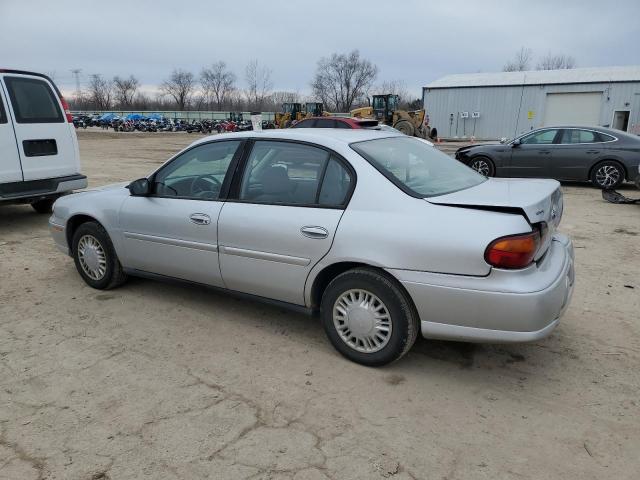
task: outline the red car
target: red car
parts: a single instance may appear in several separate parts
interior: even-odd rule
[[[378,120],[371,120],[347,117],[311,117],[300,121],[290,128],[333,128],[356,129],[376,127],[378,126]]]

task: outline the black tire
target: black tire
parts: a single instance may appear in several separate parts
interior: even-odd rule
[[[617,187],[624,181],[625,175],[624,169],[617,161],[604,161],[595,165],[592,169],[590,177],[591,183],[596,187],[602,189],[612,189]]]
[[[356,268],[345,272],[339,275],[331,281],[324,292],[321,303],[321,317],[324,329],[333,346],[345,357],[357,363],[369,366],[381,366],[397,360],[407,353],[415,342],[419,329],[419,319],[412,302],[406,293],[397,283],[394,279],[374,269],[364,268]],[[383,304],[389,314],[391,326],[391,332],[386,344],[376,352],[360,352],[343,340],[334,322],[334,308],[339,299],[350,290],[364,290],[376,296]]]
[[[52,206],[56,199],[44,199],[31,203],[32,208],[39,214],[48,214],[52,213]]]
[[[124,272],[108,235],[104,228],[98,222],[87,222],[80,225],[74,233],[72,241],[72,253],[76,267],[81,276],[86,283],[93,288],[103,290],[115,288],[126,281],[128,275]],[[86,273],[81,264],[78,252],[78,245],[81,239],[86,236],[92,237],[98,242],[104,253],[105,261],[105,273],[99,278],[93,278]]]
[[[436,128],[434,127],[432,127],[429,133],[430,138],[433,139],[437,139],[438,135],[438,132]]]
[[[401,120],[394,125],[394,127],[402,133],[408,136],[414,136],[415,132],[415,128],[414,127],[409,121],[405,120]]]
[[[469,166],[476,171],[484,176],[491,177],[495,176],[495,166],[492,160],[485,156],[477,156],[470,160]]]

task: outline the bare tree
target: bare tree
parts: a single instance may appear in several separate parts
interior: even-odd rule
[[[523,47],[515,54],[514,58],[506,63],[503,68],[503,71],[507,72],[522,71],[526,71],[530,69],[530,65],[533,58],[533,51],[529,48]]]
[[[106,110],[112,107],[113,85],[111,81],[105,79],[99,74],[92,74],[89,79],[88,91],[87,96],[90,103],[98,110]]]
[[[221,110],[225,104],[229,99],[230,95],[235,89],[235,85],[236,77],[234,73],[228,70],[225,62],[221,61],[215,63],[209,68],[204,68],[200,75],[201,83],[204,94],[208,101],[212,99],[215,100],[217,110]]]
[[[563,54],[558,54],[556,55],[549,52],[546,56],[541,59],[536,66],[537,70],[548,70],[567,69],[571,69],[575,68],[575,59],[571,56]]]
[[[273,86],[271,78],[271,71],[268,67],[260,66],[257,60],[253,60],[248,63],[245,72],[245,77],[247,84],[247,89],[246,94],[250,109],[261,110],[265,100]]]
[[[399,106],[403,108],[407,108],[409,104],[412,100],[403,80],[390,80],[388,81],[384,81],[378,88],[379,93],[384,94],[393,94],[398,95]]]
[[[138,80],[135,76],[131,75],[127,78],[122,78],[116,75],[113,79],[114,93],[116,102],[122,107],[126,109],[131,108],[133,104],[139,84]]]
[[[280,108],[283,103],[301,103],[301,97],[298,92],[282,91],[276,91],[271,94],[270,98],[275,107]]]
[[[188,105],[195,88],[195,81],[194,76],[191,72],[179,69],[174,69],[170,77],[161,84],[160,89],[163,95],[169,95],[175,102],[179,110],[184,110]]]
[[[346,54],[333,54],[328,58],[323,57],[318,61],[316,73],[311,84],[315,96],[321,99],[328,108],[340,112],[350,111],[354,104],[366,96],[377,75],[378,70],[376,65],[360,56],[358,49]]]

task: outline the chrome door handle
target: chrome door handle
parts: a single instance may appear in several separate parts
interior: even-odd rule
[[[189,218],[191,222],[197,225],[208,225],[212,222],[209,216],[205,214],[201,213],[193,213],[195,214],[191,214]]]
[[[303,235],[309,238],[318,239],[322,239],[328,237],[328,232],[325,228],[317,226],[303,226],[300,230]]]

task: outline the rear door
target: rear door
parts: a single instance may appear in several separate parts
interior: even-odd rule
[[[3,75],[4,88],[7,93],[10,115],[13,120],[24,181],[78,174],[80,169],[74,128],[72,123],[67,122],[63,108],[55,89],[51,83],[42,77],[22,74],[18,75],[8,73]]]
[[[605,146],[602,142],[599,133],[591,130],[574,128],[568,128],[562,130],[560,141],[554,148],[552,160],[552,177],[561,180],[568,180],[583,181],[588,179],[589,170],[592,165],[606,153]]]
[[[237,182],[234,193],[235,200],[229,199],[223,206],[219,222],[220,265],[224,283],[229,289],[304,306],[304,286],[310,270],[330,249],[337,227],[354,184],[354,174],[348,165],[330,152],[319,147],[291,142],[265,140],[256,142],[245,164],[242,180]]]
[[[8,117],[6,96],[0,83],[0,183],[9,183],[22,181],[22,171],[13,126]]]
[[[554,148],[554,143],[559,136],[559,129],[546,129],[537,131],[520,138],[520,144],[512,146],[510,163],[506,171],[506,176],[520,178],[551,178],[551,165]]]

